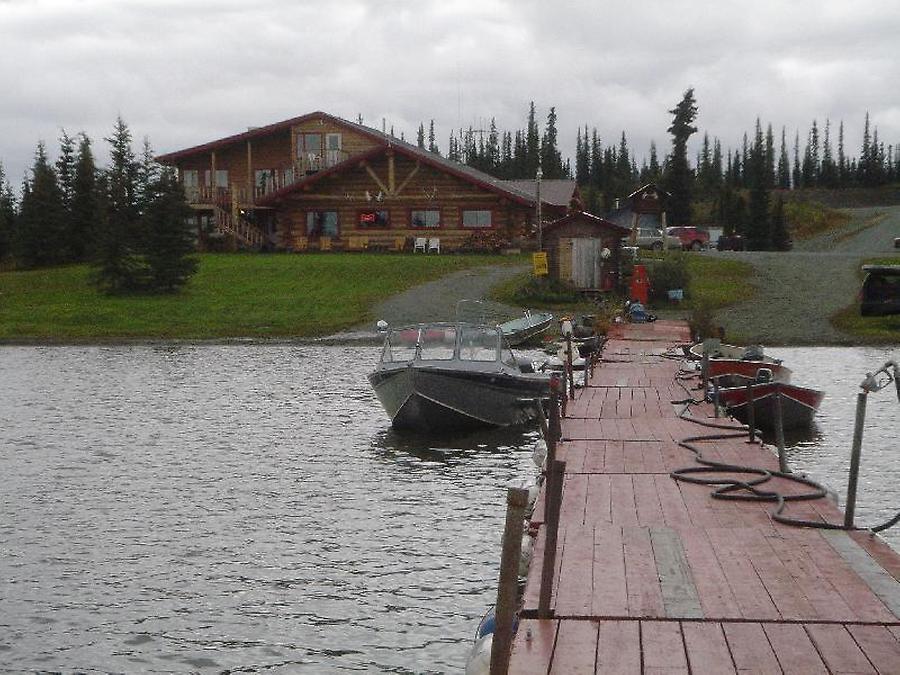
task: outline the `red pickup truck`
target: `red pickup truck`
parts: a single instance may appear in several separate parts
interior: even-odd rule
[[[680,241],[683,249],[698,251],[709,247],[710,236],[708,231],[699,228],[688,226],[676,226],[667,228],[667,234],[677,237]]]

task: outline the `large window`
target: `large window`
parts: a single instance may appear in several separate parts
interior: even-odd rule
[[[307,236],[315,238],[320,236],[333,237],[338,236],[338,215],[336,211],[309,211],[306,216],[306,228]]]
[[[414,228],[439,228],[441,223],[440,220],[440,210],[412,210],[410,217],[410,225]]]
[[[275,189],[276,173],[275,169],[257,169],[255,172],[255,185],[258,190],[265,193]]]
[[[182,170],[182,182],[185,188],[195,188],[199,187],[199,171],[195,169],[190,169],[186,170]]]
[[[309,154],[317,155],[321,155],[323,138],[322,134],[312,133],[306,133],[297,135],[297,149],[298,157],[303,157]]]
[[[211,185],[211,170],[207,169],[204,173],[204,181],[206,186],[210,186],[222,188],[227,188],[229,184],[228,174],[228,170],[224,170],[220,169],[215,171],[215,184]]]
[[[462,225],[466,228],[490,228],[492,225],[492,212],[489,210],[462,210]]]
[[[390,222],[389,211],[385,210],[367,210],[359,213],[358,222],[359,228],[390,228]]]

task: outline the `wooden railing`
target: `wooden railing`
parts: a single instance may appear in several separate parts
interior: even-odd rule
[[[338,150],[330,150],[323,154],[305,153],[291,166],[275,170],[275,174],[259,184],[251,187],[244,183],[234,183],[229,187],[195,186],[184,186],[187,202],[196,205],[226,205],[231,203],[233,194],[237,195],[238,203],[243,206],[254,205],[264,196],[300,181],[312,174],[331,167],[347,159],[348,153]]]
[[[259,248],[268,243],[268,235],[256,226],[252,224],[239,214],[235,216],[232,211],[219,205],[215,205],[214,209],[216,229],[223,234],[231,235],[239,242],[252,248]]]

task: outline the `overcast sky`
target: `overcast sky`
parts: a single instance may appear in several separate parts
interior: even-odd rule
[[[743,132],[752,130],[757,116],[804,139],[812,120],[844,120],[848,153],[858,154],[866,109],[885,144],[900,144],[900,3],[895,0],[837,0],[673,1],[387,0],[0,0],[0,160],[15,187],[31,165],[36,142],[43,140],[55,158],[62,127],[72,136],[84,130],[94,141],[97,155],[106,162],[104,141],[120,113],[138,142],[147,136],[156,152],[168,152],[318,109],[380,128],[383,120],[413,143],[419,123],[434,119],[442,152],[452,128],[487,126],[493,116],[501,129],[514,130],[525,126],[529,101],[534,100],[542,129],[550,106],[556,106],[563,155],[573,156],[577,126],[596,127],[603,142],[617,142],[623,129],[640,160],[655,139],[661,155],[669,149],[669,112],[688,87],[694,87],[699,109],[697,125],[730,147],[740,147]]]

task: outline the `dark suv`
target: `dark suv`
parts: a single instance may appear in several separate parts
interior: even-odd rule
[[[676,237],[680,240],[682,248],[686,250],[693,250],[697,251],[709,247],[710,237],[708,231],[696,227],[686,226],[676,226],[667,228],[667,234]]]

